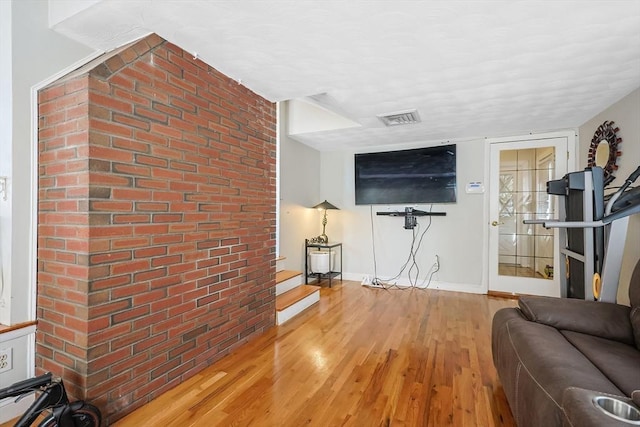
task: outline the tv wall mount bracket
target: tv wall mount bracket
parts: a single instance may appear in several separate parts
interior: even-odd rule
[[[417,224],[417,217],[422,216],[446,216],[446,212],[428,212],[420,210],[415,209],[410,207],[405,207],[404,212],[396,211],[381,211],[377,212],[377,215],[382,216],[393,216],[404,217],[404,229],[413,229]]]

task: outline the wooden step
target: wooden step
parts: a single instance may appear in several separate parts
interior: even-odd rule
[[[311,285],[300,285],[295,288],[288,291],[280,295],[276,296],[276,320],[278,325],[280,325],[319,301],[320,295],[320,287]]]
[[[300,285],[293,289],[288,291],[281,295],[276,298],[276,310],[281,311],[289,307],[308,296],[320,290],[320,287],[312,285]]]
[[[278,284],[297,276],[301,275],[302,273],[298,271],[285,270],[281,270],[281,271],[276,272],[276,276],[275,280],[276,284]]]
[[[275,290],[276,296],[282,295],[288,291],[301,285],[302,283],[302,273],[297,271],[281,270],[283,271],[276,272],[276,281]]]

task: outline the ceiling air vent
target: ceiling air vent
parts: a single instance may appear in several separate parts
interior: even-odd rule
[[[409,110],[391,113],[383,114],[376,116],[387,126],[392,126],[412,124],[422,122],[418,114],[417,110],[413,109],[414,110]]]

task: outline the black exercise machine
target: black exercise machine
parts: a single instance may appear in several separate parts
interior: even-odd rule
[[[559,269],[561,285],[561,296],[607,302],[616,302],[617,291],[629,217],[640,212],[640,187],[628,188],[640,175],[640,165],[626,180],[624,184],[611,196],[604,196],[604,187],[603,170],[599,167],[588,168],[583,171],[568,173],[561,180],[548,181],[546,193],[560,196],[558,210],[561,218],[553,220],[524,220],[525,224],[540,224],[547,228],[558,228],[560,233],[561,255]]]

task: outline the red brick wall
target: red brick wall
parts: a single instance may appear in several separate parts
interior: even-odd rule
[[[154,35],[41,91],[39,141],[38,306],[37,367],[62,375],[72,395],[89,400],[99,406],[110,423],[199,371],[274,324],[275,228],[275,106],[172,44]]]

